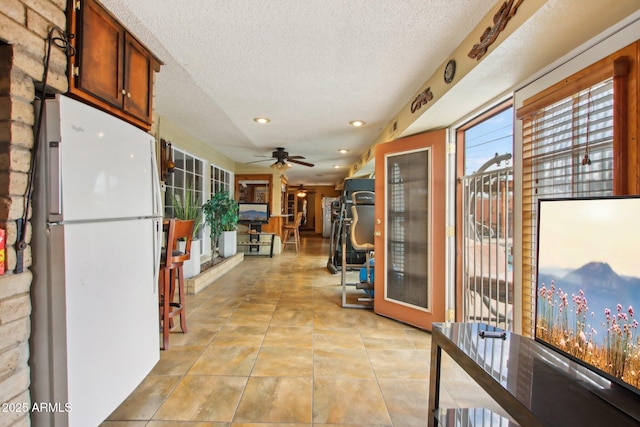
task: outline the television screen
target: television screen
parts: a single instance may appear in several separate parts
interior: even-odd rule
[[[640,309],[640,260],[637,246],[640,242],[640,197],[610,197],[606,198],[549,199],[539,200],[535,339],[640,395],[640,338],[636,310]]]
[[[238,203],[239,213],[239,221],[245,223],[261,223],[265,224],[269,222],[269,209],[267,203]]]

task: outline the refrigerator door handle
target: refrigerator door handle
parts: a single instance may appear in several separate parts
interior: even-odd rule
[[[161,256],[162,234],[163,232],[162,219],[154,219],[153,224],[155,229],[153,235],[154,243],[153,241],[154,258],[153,262],[154,262],[153,268],[154,276],[153,288],[152,290],[155,295],[158,287]]]
[[[160,188],[160,183],[156,159],[155,152],[155,141],[153,138],[150,140],[151,158],[152,184],[152,186],[154,216],[163,216],[163,205]]]
[[[49,207],[49,216],[62,216],[61,184],[60,143],[57,141],[50,141],[49,144],[48,162],[49,178],[49,199],[48,203]],[[60,218],[51,218],[52,221]]]
[[[152,197],[154,222],[154,242],[153,246],[154,252],[154,264],[153,268],[154,274],[153,293],[156,294],[159,278],[160,271],[161,253],[163,238],[163,201],[161,195],[160,184],[156,159],[155,148],[155,139],[151,136],[149,143],[151,165]]]

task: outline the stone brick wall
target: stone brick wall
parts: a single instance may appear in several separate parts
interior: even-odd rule
[[[28,268],[31,264],[31,252],[29,246],[24,252],[24,272],[16,274],[16,253],[17,221],[23,214],[33,142],[34,109],[32,104],[43,75],[47,36],[50,28],[54,25],[62,29],[66,27],[66,0],[1,0],[0,13],[0,228],[6,229],[7,237],[6,263],[7,272],[0,277],[0,405],[0,409],[17,409],[7,403],[30,403],[29,385],[30,373],[28,366],[31,304],[30,299],[31,273]],[[59,49],[53,48],[48,81],[50,91],[67,92],[66,68],[66,58]],[[0,426],[30,426],[29,414],[15,410],[7,413],[0,413]],[[27,241],[30,242],[30,228],[27,229]]]

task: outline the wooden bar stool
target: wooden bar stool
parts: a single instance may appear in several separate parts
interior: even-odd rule
[[[186,320],[183,263],[190,258],[190,250],[194,221],[171,219],[163,221],[163,228],[166,238],[166,244],[161,257],[159,281],[160,315],[160,319],[162,326],[162,350],[168,350],[169,344],[169,331],[172,326],[173,318],[178,315],[180,316],[180,326],[183,333],[187,333]],[[186,242],[184,251],[178,250],[177,242],[182,239]],[[176,278],[178,289],[178,301],[175,301]]]
[[[285,232],[283,240],[283,247],[282,251],[284,252],[289,239],[292,235],[295,243],[296,253],[299,253],[300,241],[299,228],[301,224],[303,212],[299,211],[294,222],[290,224],[288,223],[282,226],[282,228]]]

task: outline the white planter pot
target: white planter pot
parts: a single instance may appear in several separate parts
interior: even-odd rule
[[[219,255],[225,258],[230,257],[236,254],[237,248],[237,231],[223,231],[219,238],[219,244],[218,242],[219,251]]]
[[[184,262],[183,266],[184,278],[190,278],[200,274],[200,266],[201,268],[200,259],[201,252],[200,247],[200,240],[198,239],[192,241],[191,246],[190,259]],[[185,241],[178,241],[178,250],[184,251]]]

